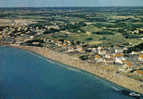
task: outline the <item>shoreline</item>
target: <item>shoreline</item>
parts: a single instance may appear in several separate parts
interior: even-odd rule
[[[67,66],[72,67],[83,70],[99,77],[111,82],[112,83],[117,84],[117,85],[128,89],[143,94],[143,88],[140,86],[143,85],[143,82],[135,80],[136,79],[132,79],[124,75],[118,74],[114,72],[109,69],[105,68],[106,66],[95,64],[91,64],[87,62],[81,60],[75,57],[67,55],[67,54],[60,53],[52,50],[48,48],[37,47],[31,46],[17,46],[9,45],[14,48],[18,48],[32,52],[36,53],[49,59],[60,63],[65,65],[69,65]],[[109,67],[113,68],[115,67],[111,66]]]

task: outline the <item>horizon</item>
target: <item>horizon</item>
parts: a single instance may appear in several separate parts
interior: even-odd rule
[[[115,8],[122,7],[126,7],[124,8],[128,7],[131,8],[138,7],[136,8],[142,7],[143,7],[143,6],[47,6],[49,7],[45,6],[41,7],[42,6],[36,6],[26,7],[22,6],[24,7],[20,6],[22,7],[0,7],[1,8],[101,8],[108,7],[106,8],[110,7],[108,8],[112,7]]]
[[[53,0],[25,0],[21,1],[17,0],[1,0],[0,3],[0,7],[6,7],[10,8],[17,7],[143,7],[143,1],[141,0],[135,0],[137,1],[131,0],[115,0],[117,1],[113,0],[87,0],[89,1],[83,0],[71,0],[73,1],[65,0],[57,0],[59,1]]]

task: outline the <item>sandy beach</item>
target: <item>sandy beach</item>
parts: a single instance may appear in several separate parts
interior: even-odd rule
[[[141,87],[143,84],[143,82],[138,81],[130,78],[124,75],[118,74],[117,73],[113,71],[113,69],[117,69],[112,66],[106,66],[94,64],[87,63],[89,62],[82,61],[79,59],[75,57],[67,55],[68,54],[64,54],[62,53],[56,52],[47,48],[36,47],[30,46],[11,46],[13,47],[22,49],[36,53],[49,59],[52,60],[59,62],[63,64],[83,70],[93,74],[110,81],[118,85],[129,89],[143,94],[143,88]]]

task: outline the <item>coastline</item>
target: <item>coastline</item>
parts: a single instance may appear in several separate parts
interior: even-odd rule
[[[39,54],[42,56],[43,56],[51,60],[53,60],[63,64],[67,65],[71,67],[77,68],[88,72],[98,76],[105,79],[106,80],[110,81],[120,86],[143,94],[143,88],[139,87],[143,84],[143,82],[138,81],[130,78],[126,76],[119,74],[116,73],[107,68],[104,68],[106,67],[102,65],[92,64],[88,63],[84,61],[82,61],[79,59],[75,57],[67,55],[68,54],[59,53],[48,48],[35,47],[31,46],[17,46],[11,45],[11,47],[18,48],[32,52]],[[111,68],[114,66],[110,66]]]

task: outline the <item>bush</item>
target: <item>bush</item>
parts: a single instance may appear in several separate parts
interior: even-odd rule
[[[125,53],[131,53],[133,51],[142,51],[143,49],[143,43],[141,43],[141,44],[133,46],[134,47],[127,48],[129,49],[123,52]]]
[[[104,35],[112,35],[114,33],[107,31],[102,31],[100,32],[93,32],[93,34]]]
[[[88,38],[85,40],[89,41],[93,40],[93,38]]]
[[[81,60],[87,60],[88,59],[88,55],[83,55],[79,57]]]
[[[59,32],[59,30],[57,29],[51,28],[50,30],[46,30],[46,31],[42,33],[44,34],[49,34],[57,32]]]

